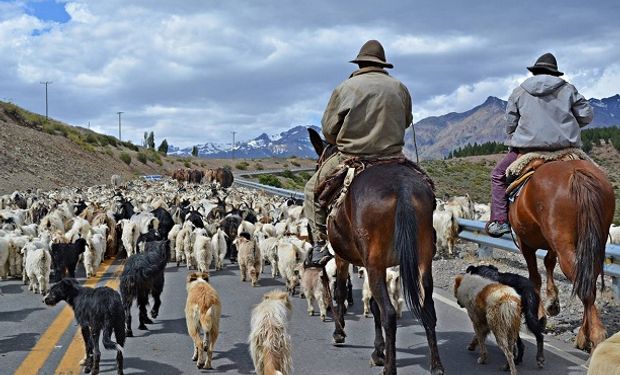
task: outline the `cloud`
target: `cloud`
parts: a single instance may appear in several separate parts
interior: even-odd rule
[[[587,95],[602,97],[614,95],[620,86],[617,62],[620,58],[617,37],[620,31],[616,18],[617,1],[607,0],[594,5],[553,0],[543,9],[534,1],[484,3],[452,1],[440,7],[434,2],[394,1],[379,7],[371,0],[295,2],[236,0],[223,2],[147,0],[59,1],[70,18],[67,22],[55,22],[48,16],[28,13],[29,1],[0,1],[0,97],[11,97],[18,104],[39,113],[44,111],[44,92],[39,81],[54,81],[49,88],[50,116],[84,127],[89,121],[94,129],[117,135],[117,111],[123,111],[123,137],[139,143],[145,130],[154,130],[157,140],[166,137],[171,145],[184,146],[211,141],[229,141],[231,131],[237,131],[240,139],[250,139],[262,133],[275,134],[296,125],[318,124],[332,89],[349,75],[356,65],[348,63],[367,39],[379,39],[385,47],[388,60],[396,66],[390,73],[405,83],[413,94],[415,119],[455,111],[463,111],[481,103],[490,95],[505,97],[528,72],[524,69],[542,53],[553,50],[569,79]]]

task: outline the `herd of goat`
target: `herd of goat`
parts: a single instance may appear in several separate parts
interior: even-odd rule
[[[46,192],[18,192],[0,197],[0,278],[20,277],[34,293],[46,294],[45,303],[52,306],[63,299],[72,306],[86,343],[85,372],[99,372],[99,338],[102,331],[105,349],[117,350],[117,370],[122,373],[123,363],[122,348],[126,337],[133,336],[131,312],[132,301],[137,300],[139,329],[146,329],[158,315],[164,283],[164,270],[169,261],[188,268],[186,316],[188,331],[194,342],[194,358],[199,368],[210,368],[212,351],[217,339],[221,306],[217,292],[209,285],[209,272],[214,275],[223,268],[224,259],[238,263],[241,281],[249,280],[254,287],[259,281],[265,264],[271,264],[271,277],[281,277],[286,284],[286,292],[271,291],[253,311],[250,338],[250,351],[258,374],[291,374],[290,343],[286,327],[291,307],[290,298],[299,286],[308,303],[307,313],[314,316],[314,304],[318,305],[320,318],[324,320],[330,303],[329,292],[322,281],[322,271],[314,268],[304,269],[302,263],[311,246],[308,242],[308,226],[300,202],[234,187],[224,189],[218,184],[187,184],[169,179],[157,182],[129,182],[125,184],[113,178],[111,186],[65,189]],[[480,363],[487,361],[484,339],[489,330],[494,333],[507,358],[506,368],[516,373],[514,364],[521,361],[523,347],[518,333],[522,310],[528,327],[535,335],[538,343],[537,362],[541,368],[544,362],[543,345],[544,316],[539,309],[538,297],[528,279],[490,269],[471,268],[454,284],[457,301],[468,310],[477,334],[469,349],[480,346]],[[467,195],[438,201],[433,220],[439,253],[452,256],[458,233],[458,218],[488,220],[489,205],[475,204]],[[75,280],[75,269],[81,261],[88,277],[94,276],[103,259],[116,256],[127,257],[120,279],[120,294],[106,287],[92,289],[80,286]],[[387,271],[390,298],[399,316],[404,308],[398,266]],[[518,323],[501,321],[486,315],[494,312],[505,318],[510,315],[501,314],[505,301],[512,301],[511,311]],[[372,298],[363,267],[358,275],[365,278],[363,290],[364,315],[368,315],[368,301]],[[333,260],[325,267],[330,286],[334,283],[336,268]],[[488,293],[488,306],[476,306],[472,298]],[[498,282],[511,284],[514,292],[488,288]],[[147,309],[150,296],[154,302],[150,313]],[[484,281],[476,280],[472,274],[484,276]],[[349,282],[349,303],[353,302]],[[110,341],[113,332],[117,342]],[[483,319],[486,325],[476,326]],[[50,288],[50,281],[57,283]]]

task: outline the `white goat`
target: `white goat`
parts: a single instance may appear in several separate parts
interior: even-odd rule
[[[227,249],[227,245],[226,238],[227,236],[224,231],[220,228],[218,228],[216,233],[213,236],[211,240],[212,253],[215,258],[215,267],[217,271],[223,269],[223,263],[226,253]]]
[[[193,252],[194,257],[197,268],[200,272],[208,272],[210,265],[212,261],[211,240],[206,234],[206,229],[196,229],[194,232],[195,237],[194,241]]]
[[[26,259],[26,274],[29,281],[29,289],[37,294],[37,286],[39,293],[44,294],[49,290],[49,277],[51,270],[51,254],[45,249],[36,247],[33,243],[28,243],[21,251]]]

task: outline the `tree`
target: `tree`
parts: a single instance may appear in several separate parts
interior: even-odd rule
[[[142,146],[145,147],[147,147],[148,143],[148,132],[145,131],[144,133]]]
[[[151,131],[148,136],[147,139],[147,147],[151,149],[154,149],[155,147],[154,133],[155,132]]]
[[[158,152],[164,155],[167,155],[168,149],[169,147],[166,139],[164,139],[158,148]]]
[[[192,149],[192,153],[191,151],[192,156],[197,157],[198,157],[198,148],[197,146],[193,146]]]

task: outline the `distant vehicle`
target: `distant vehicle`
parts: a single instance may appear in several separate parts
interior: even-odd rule
[[[160,175],[143,175],[142,178],[147,181],[158,181],[162,179],[163,177]]]

